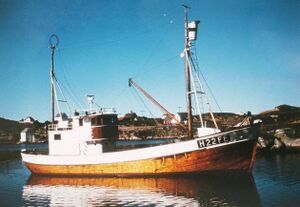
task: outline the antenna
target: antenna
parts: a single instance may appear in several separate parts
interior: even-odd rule
[[[183,7],[187,9],[191,9],[189,6],[182,4]]]
[[[59,39],[57,35],[53,34],[52,34],[49,39],[49,46],[52,50],[52,48],[56,48],[57,47],[59,43]]]
[[[86,94],[89,105],[89,111],[91,112],[93,108],[94,101],[95,95],[87,95]]]

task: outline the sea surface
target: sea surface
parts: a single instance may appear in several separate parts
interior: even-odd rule
[[[6,207],[15,206],[78,206],[82,207],[87,206],[164,206],[184,206],[188,207],[199,206],[220,206],[224,207],[229,206],[254,206],[271,207],[300,206],[300,153],[270,153],[258,154],[252,174],[242,173],[210,173],[192,177],[131,178],[81,178],[45,177],[32,175],[23,165],[20,156],[20,149],[26,147],[23,145],[0,145],[0,206]],[[27,145],[26,148],[34,149],[37,145]],[[48,145],[42,144],[37,148],[45,149]]]

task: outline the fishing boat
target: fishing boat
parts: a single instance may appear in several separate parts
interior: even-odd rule
[[[196,38],[196,27],[200,21],[188,22],[188,7],[185,6],[185,45],[184,54],[186,66],[188,118],[188,138],[177,142],[161,145],[135,149],[124,150],[120,151],[116,150],[115,143],[119,136],[117,115],[114,110],[95,110],[92,108],[94,96],[87,96],[90,104],[90,109],[82,112],[75,112],[71,120],[61,113],[55,119],[54,115],[55,79],[54,70],[54,52],[59,40],[54,35],[50,39],[50,44],[52,59],[51,70],[50,74],[52,86],[51,88],[52,112],[51,124],[48,130],[49,148],[48,154],[38,154],[26,152],[21,154],[25,166],[34,174],[69,176],[157,176],[171,175],[194,174],[209,171],[244,171],[251,172],[254,163],[259,126],[255,124],[233,128],[233,129],[221,132],[218,127],[214,118],[215,128],[207,128],[200,117],[202,125],[197,130],[198,134],[194,136],[193,129],[193,118],[191,102],[191,96],[197,94],[196,88],[193,83],[192,69],[194,65],[190,50],[192,45]],[[205,94],[202,85],[200,85],[200,94]]]

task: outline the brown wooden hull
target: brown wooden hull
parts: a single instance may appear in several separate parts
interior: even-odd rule
[[[153,176],[174,175],[179,174],[195,174],[207,171],[219,171],[226,170],[251,171],[252,169],[255,158],[256,146],[256,140],[254,139],[244,141],[207,149],[200,149],[192,152],[180,154],[176,154],[172,156],[158,158],[107,164],[81,165],[43,165],[24,162],[27,168],[34,174],[56,175],[73,176],[144,176],[148,175]]]

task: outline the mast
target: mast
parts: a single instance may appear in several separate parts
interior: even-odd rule
[[[189,39],[188,32],[188,14],[187,9],[188,11],[189,7],[185,5],[183,5],[185,14],[184,24],[185,30],[185,46],[186,58],[185,62],[186,74],[186,81],[187,99],[187,104],[188,122],[188,136],[191,140],[193,137],[193,131],[192,127],[193,121],[192,109],[191,100],[191,89],[190,72],[191,74],[190,68],[189,61],[188,61],[190,53]]]
[[[55,113],[54,110],[54,100],[55,96],[54,91],[54,52],[59,42],[59,41],[58,37],[54,34],[52,34],[49,39],[49,47],[51,50],[51,66],[50,71],[51,89],[51,125],[53,128],[54,124]]]

